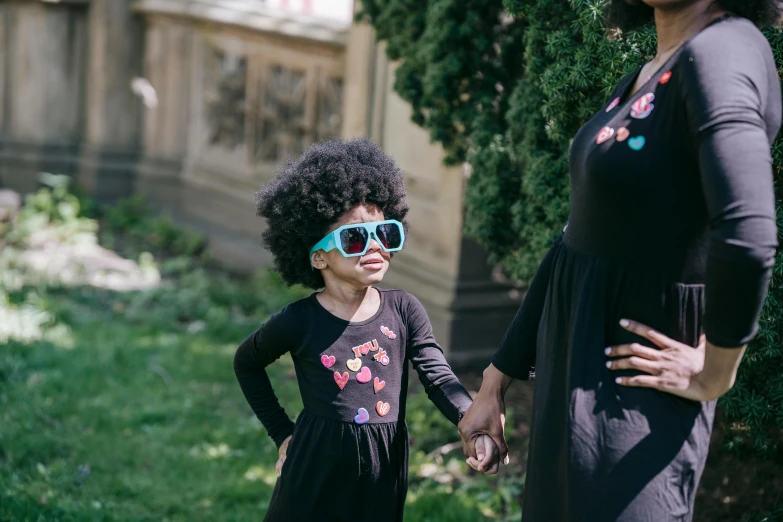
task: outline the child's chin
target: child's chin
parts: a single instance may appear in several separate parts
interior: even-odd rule
[[[383,269],[376,272],[374,272],[363,274],[361,278],[362,282],[368,285],[372,285],[380,283],[383,279],[387,270]]]

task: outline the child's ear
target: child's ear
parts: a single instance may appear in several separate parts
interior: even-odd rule
[[[315,269],[322,270],[326,268],[327,264],[325,259],[323,255],[323,250],[318,250],[312,254],[311,259],[311,266]]]

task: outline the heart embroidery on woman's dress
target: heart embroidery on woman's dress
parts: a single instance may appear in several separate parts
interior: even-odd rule
[[[376,405],[376,410],[379,415],[383,417],[384,416],[389,413],[390,409],[390,404],[387,402],[379,401]]]
[[[378,378],[379,377],[375,377],[374,380],[374,389],[375,393],[377,393],[383,389],[386,383]]]
[[[369,382],[372,378],[371,370],[367,367],[363,367],[360,372],[356,374],[356,380],[361,383],[365,383]]]
[[[349,376],[348,372],[343,372],[342,375],[338,372],[334,372],[334,378],[337,384],[340,388],[341,390],[344,389],[349,380]]]
[[[327,368],[331,368],[335,363],[336,362],[336,358],[334,356],[330,356],[325,354],[321,356],[321,361],[323,365]]]
[[[614,129],[607,126],[602,129],[599,133],[596,139],[597,144],[601,144],[605,142],[609,139],[614,135]]]
[[[638,119],[642,119],[647,118],[654,108],[654,104],[652,102],[656,96],[652,93],[647,93],[635,101],[631,109],[631,117]]]
[[[359,424],[363,424],[369,421],[369,415],[368,411],[364,408],[359,408],[358,413],[354,418],[355,423]]]
[[[606,109],[606,113],[610,112],[619,105],[620,101],[620,97],[617,97],[610,103]]]
[[[633,150],[638,151],[642,149],[645,145],[646,141],[644,136],[638,136],[634,138],[631,138],[628,142],[629,147]]]
[[[356,372],[362,367],[362,363],[361,359],[357,358],[353,359],[351,359],[346,362],[346,365],[351,371]]]
[[[667,71],[669,72],[664,73],[659,80],[659,83],[663,85],[667,83],[668,83],[672,76],[672,71]]]

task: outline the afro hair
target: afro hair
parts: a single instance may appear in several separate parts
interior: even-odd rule
[[[715,5],[720,8],[737,16],[746,18],[759,27],[765,27],[778,23],[783,15],[783,3],[779,0],[715,0]],[[653,8],[645,4],[640,0],[609,0],[608,21],[610,25],[622,30],[633,30],[653,22],[654,12]]]
[[[273,255],[276,268],[287,285],[301,284],[312,289],[319,289],[325,286],[321,271],[311,269],[309,250],[325,236],[329,229],[344,213],[361,204],[374,204],[384,213],[385,219],[395,219],[402,222],[407,230],[406,218],[409,209],[406,199],[403,174],[390,156],[384,153],[378,145],[368,139],[355,139],[350,141],[332,140],[314,144],[296,160],[282,168],[268,185],[256,194],[258,216],[266,219],[268,227],[262,234],[263,244]]]

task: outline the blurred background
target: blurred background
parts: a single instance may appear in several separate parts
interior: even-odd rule
[[[281,164],[322,138],[370,136],[395,158],[405,174],[411,209],[411,234],[383,284],[406,289],[421,299],[451,363],[469,390],[478,390],[482,370],[510,323],[534,269],[568,216],[567,149],[576,130],[600,106],[617,80],[654,54],[655,36],[651,30],[608,38],[600,16],[607,2],[578,0],[179,0],[1,0],[0,5],[0,521],[240,521],[261,519],[275,482],[276,448],[247,406],[234,379],[231,363],[235,347],[270,315],[307,292],[285,287],[270,270],[271,258],[259,245],[264,224],[254,216],[254,194]],[[750,349],[735,390],[723,400],[694,520],[769,522],[783,519],[783,257],[779,257],[758,340]],[[533,384],[516,382],[507,399],[512,463],[496,477],[477,476],[464,465],[456,432],[413,382],[407,420],[411,431],[411,481],[406,521],[519,520]],[[292,362],[286,357],[270,369],[275,387],[291,417],[301,409]],[[776,28],[766,31],[781,65],[783,38]],[[779,191],[782,148],[773,149]]]

